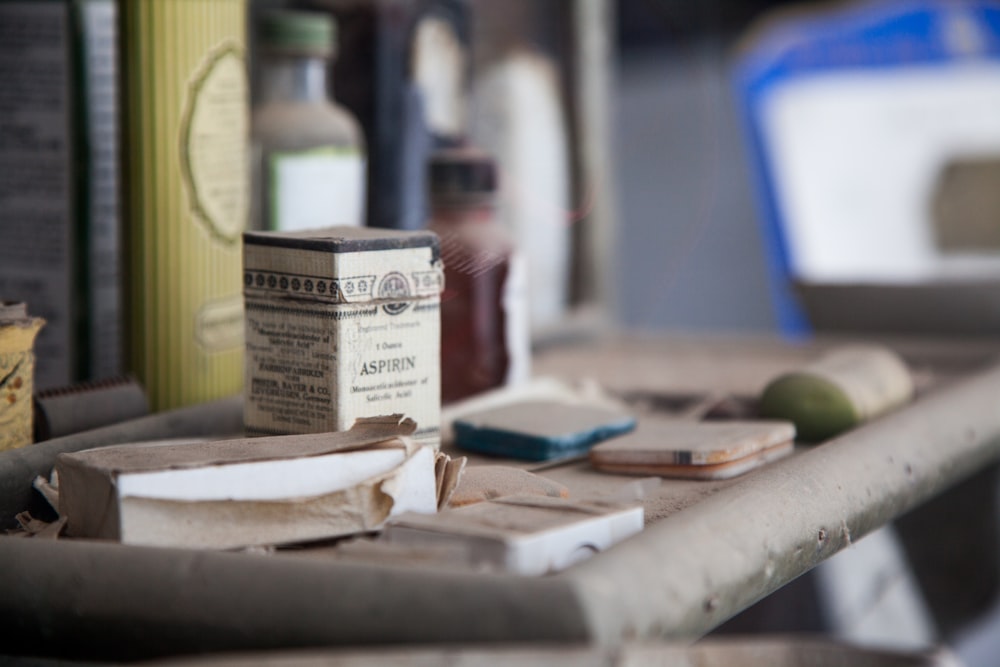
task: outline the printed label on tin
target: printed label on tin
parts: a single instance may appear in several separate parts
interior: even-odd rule
[[[194,323],[195,328],[194,335],[195,340],[208,352],[217,352],[232,349],[243,344],[244,327],[243,318],[243,301],[239,295],[235,295],[207,301],[196,311]]]
[[[192,83],[182,131],[183,148],[182,161],[193,209],[217,239],[227,242],[236,242],[245,227],[249,209],[248,176],[247,138],[249,123],[247,111],[248,85],[243,52],[234,44],[227,43],[208,56],[203,66]]]
[[[335,406],[334,364],[337,357],[337,334],[335,324],[323,321],[327,314],[322,307],[282,307],[248,299],[246,306],[247,367],[246,394],[246,425],[255,431],[267,433],[293,433],[339,431]]]
[[[417,440],[437,445],[440,416],[440,338],[439,293],[443,281],[440,266],[432,264],[430,248],[406,249],[350,253],[336,256],[336,268],[329,253],[247,245],[244,284],[246,319],[246,425],[249,433],[308,433],[350,429],[357,418],[401,413],[417,421]]]

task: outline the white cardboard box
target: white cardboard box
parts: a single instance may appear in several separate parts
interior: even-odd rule
[[[106,447],[59,455],[57,462],[60,513],[68,519],[67,531],[70,536],[111,539],[130,544],[206,548],[230,548],[306,541],[375,530],[390,516],[406,512],[435,512],[438,504],[438,479],[445,466],[434,466],[440,454],[409,439],[414,422],[397,417],[367,420],[346,432],[191,443],[137,444]]]

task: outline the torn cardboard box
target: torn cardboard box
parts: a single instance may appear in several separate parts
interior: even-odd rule
[[[481,568],[486,568],[526,575],[539,575],[564,569],[641,531],[644,518],[642,506],[605,505],[538,496],[511,496],[447,510],[434,516],[407,514],[394,519],[386,526],[383,537],[388,543],[409,547],[433,548],[447,554],[449,560]]]
[[[407,437],[416,429],[413,421],[396,416],[359,420],[350,431],[330,433],[177,444],[137,444],[108,447],[60,455],[57,460],[60,511],[68,520],[67,533],[71,536],[111,539],[130,544],[220,549],[323,539],[378,529],[388,517],[404,512],[435,513],[440,496],[453,490],[463,462],[450,462],[431,448],[419,445]]]

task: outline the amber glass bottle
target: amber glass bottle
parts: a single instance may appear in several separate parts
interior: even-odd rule
[[[430,229],[439,235],[442,259],[445,266],[445,289],[442,295],[442,403],[449,403],[498,386],[525,372],[527,363],[526,310],[523,306],[523,267],[510,238],[495,216],[497,172],[494,160],[475,149],[461,148],[437,152],[431,158],[429,168],[431,211]]]

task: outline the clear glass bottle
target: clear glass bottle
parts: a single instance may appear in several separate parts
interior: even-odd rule
[[[365,151],[363,135],[355,118],[343,107],[330,101],[327,77],[328,61],[333,57],[335,24],[330,15],[304,12],[280,11],[265,15],[261,22],[258,43],[262,53],[260,77],[260,101],[254,109],[252,126],[254,187],[252,225],[254,229],[285,230],[307,229],[337,225],[364,225],[365,177]]]
[[[523,262],[506,230],[495,218],[495,200],[497,176],[495,163],[490,157],[472,148],[441,150],[431,157],[429,167],[431,218],[429,228],[438,234],[445,271],[445,285],[441,306],[442,403],[449,403],[504,384],[526,378],[529,361],[529,339]]]

